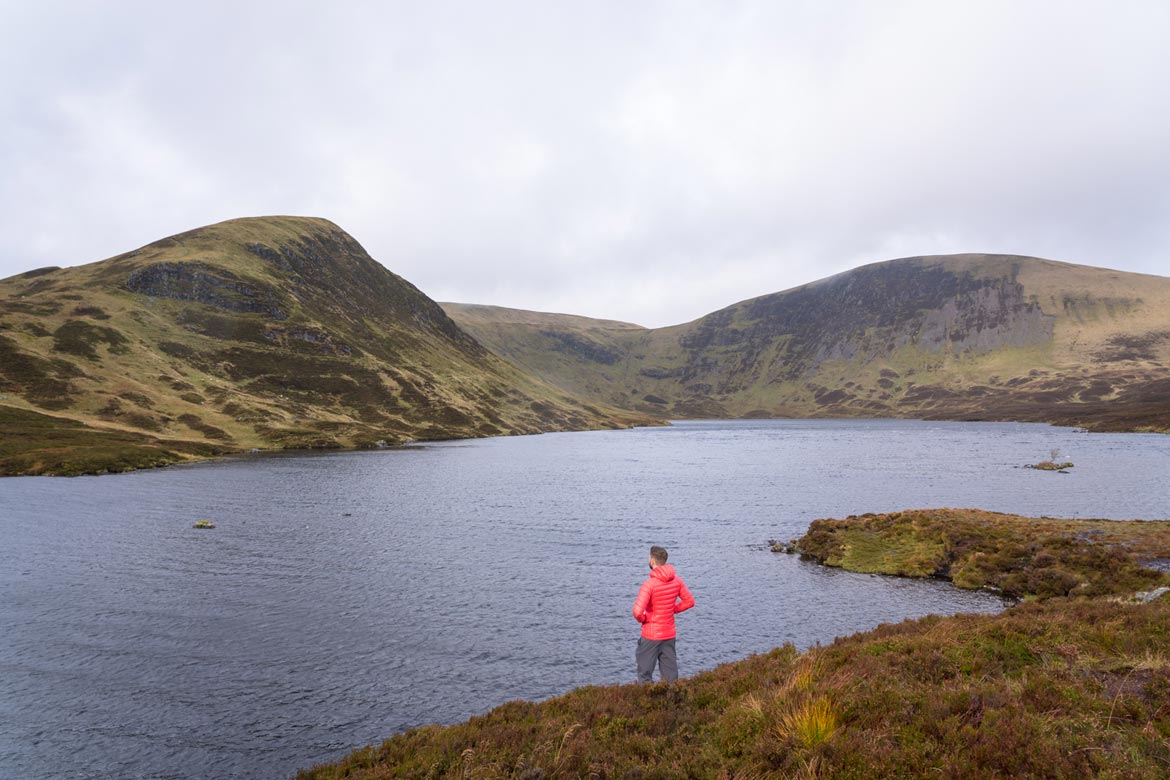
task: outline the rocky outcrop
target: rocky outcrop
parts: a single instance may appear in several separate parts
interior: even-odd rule
[[[130,291],[151,297],[196,302],[239,313],[260,313],[272,319],[281,320],[288,318],[287,312],[279,306],[275,296],[272,292],[240,280],[231,272],[221,268],[213,268],[202,262],[162,262],[134,270],[128,276],[124,287]]]
[[[775,380],[809,379],[825,361],[853,361],[868,362],[910,345],[928,353],[983,354],[1007,347],[1040,345],[1051,339],[1055,317],[1045,314],[1037,302],[1027,300],[1022,285],[1011,275],[988,278],[938,267],[923,267],[914,259],[866,267],[791,291],[758,298],[709,315],[678,340],[688,355],[688,368],[683,373],[684,381],[706,373],[709,365],[704,359],[714,347],[723,352],[722,366],[728,364],[727,353],[734,353],[736,374],[751,373],[775,344],[783,342],[783,367],[771,377]],[[720,389],[728,393],[734,388],[725,382]]]
[[[304,303],[314,309],[326,309],[336,318],[367,335],[371,335],[364,320],[394,321],[411,329],[423,329],[459,346],[468,355],[481,356],[486,354],[481,345],[456,325],[438,305],[406,280],[392,273],[372,258],[358,242],[339,228],[302,235],[295,240],[278,243],[247,242],[244,249],[271,264],[294,283],[293,292]]]

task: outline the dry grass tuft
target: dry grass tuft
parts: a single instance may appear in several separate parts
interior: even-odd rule
[[[837,713],[831,701],[825,696],[817,696],[798,705],[794,710],[782,714],[776,727],[777,735],[783,740],[794,740],[806,749],[813,749],[827,741],[838,728],[839,720]]]

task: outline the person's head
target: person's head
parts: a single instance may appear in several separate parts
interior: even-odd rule
[[[650,548],[649,559],[650,569],[663,565],[667,562],[668,554],[666,549],[660,546],[653,546]]]

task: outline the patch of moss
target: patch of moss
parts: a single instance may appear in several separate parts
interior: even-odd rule
[[[196,350],[188,345],[172,341],[160,341],[157,348],[163,353],[172,357],[186,359],[196,356],[198,354]]]
[[[95,346],[105,343],[112,352],[124,352],[128,341],[125,336],[113,328],[98,326],[79,320],[68,320],[54,332],[54,350],[83,357],[95,361],[100,360]]]
[[[853,516],[840,520],[814,520],[806,534],[794,542],[798,551],[828,565],[861,572],[948,579],[961,588],[991,588],[1014,598],[1033,597],[1127,595],[1168,583],[1170,576],[1143,566],[1143,558],[1170,556],[1170,523],[1032,518],[973,510],[942,509]]]
[[[31,270],[18,275],[20,279],[30,279],[43,276],[62,269],[58,266],[49,266]]]
[[[130,391],[124,391],[118,394],[119,398],[130,401],[141,408],[148,409],[153,408],[153,403],[149,397],[141,393]]]
[[[207,438],[219,441],[230,441],[231,437],[227,432],[215,426],[203,422],[199,416],[192,414],[183,414],[177,419],[183,424],[192,429],[197,431]]]
[[[5,336],[0,336],[0,390],[20,395],[33,404],[46,409],[63,409],[73,404],[75,390],[70,380],[85,375],[74,364],[62,359],[47,360],[22,350],[15,341]]]
[[[46,317],[51,316],[60,312],[62,308],[61,304],[50,301],[28,301],[8,299],[4,301],[4,308],[9,312],[26,314],[39,317]]]
[[[73,309],[72,314],[75,316],[81,316],[99,320],[106,320],[110,319],[110,315],[101,308],[97,306],[78,306]]]
[[[260,314],[248,314],[230,315],[209,311],[201,307],[192,306],[183,310],[177,320],[180,324],[202,335],[221,340],[249,341],[264,343],[266,330],[265,323]]]
[[[136,428],[157,432],[163,430],[163,425],[161,421],[151,415],[135,412],[131,412],[123,415],[118,419]]]

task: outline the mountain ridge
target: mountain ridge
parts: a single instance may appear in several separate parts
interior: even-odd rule
[[[110,456],[130,435],[148,465],[246,449],[370,447],[415,441],[654,423],[644,415],[587,404],[524,373],[486,349],[418,289],[371,258],[356,240],[328,220],[300,217],[260,217],[226,221],[177,234],[105,260],[66,269],[38,269],[0,281],[0,435],[0,471],[12,473],[70,473],[132,466],[120,456]],[[59,434],[54,419],[87,425],[86,438],[110,431],[110,450],[78,462],[68,447],[48,446],[29,431]]]
[[[863,266],[780,292],[749,298],[683,324],[653,329],[619,331],[577,320],[558,322],[549,314],[539,330],[521,323],[469,317],[465,307],[443,304],[452,317],[498,354],[570,392],[610,404],[666,417],[910,416],[943,419],[990,419],[1044,421],[1115,430],[1170,430],[1170,279],[1025,256],[966,254],[899,258]]]

